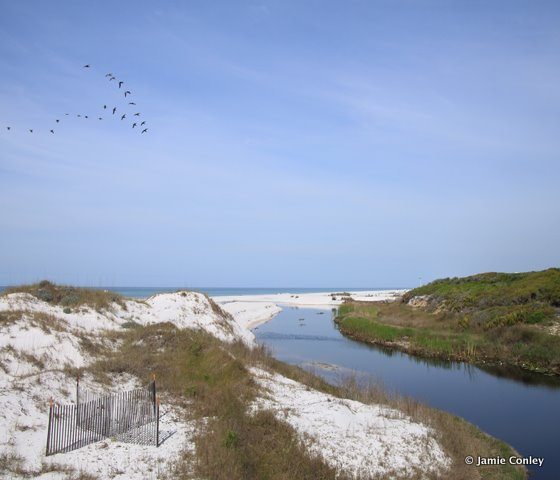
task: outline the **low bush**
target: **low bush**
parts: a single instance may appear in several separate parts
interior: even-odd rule
[[[535,317],[530,315],[526,317],[520,316],[512,321],[516,322],[521,321],[538,322],[554,316],[554,308],[560,306],[560,268],[552,268],[544,271],[519,273],[485,273],[462,278],[441,279],[411,290],[404,295],[402,301],[406,303],[415,296],[430,296],[430,305],[433,310],[442,308],[454,312],[467,312],[487,309],[497,307],[511,307],[526,306],[528,310],[541,308],[541,313]]]
[[[126,308],[125,298],[114,292],[103,290],[58,285],[46,280],[42,281],[34,284],[11,287],[6,288],[2,295],[7,295],[13,293],[27,293],[32,295],[41,300],[52,304],[70,308],[85,305],[99,311],[112,309],[114,303]]]

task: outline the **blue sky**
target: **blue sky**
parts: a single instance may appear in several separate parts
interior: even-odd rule
[[[486,271],[522,271],[560,265],[560,3],[504,1],[227,1],[17,2],[0,0],[0,285],[44,279],[89,285],[216,286],[412,286],[430,279]],[[142,136],[126,122],[103,114],[103,103],[131,113],[115,83],[103,77],[108,71],[124,81],[150,131]]]

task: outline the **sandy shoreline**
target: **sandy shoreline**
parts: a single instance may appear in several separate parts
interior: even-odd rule
[[[288,293],[253,295],[221,296],[210,297],[222,308],[233,316],[238,323],[245,328],[252,329],[270,320],[285,307],[312,308],[330,310],[339,306],[349,297],[358,301],[375,301],[394,300],[407,291],[406,289],[393,289],[391,290],[376,290],[343,292],[339,291],[306,293]]]

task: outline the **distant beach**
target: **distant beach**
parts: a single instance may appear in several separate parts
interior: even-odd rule
[[[328,292],[371,291],[376,291],[400,289],[405,287],[384,287],[380,288],[358,287],[328,287],[306,288],[297,287],[289,288],[263,287],[265,288],[253,287],[195,287],[183,286],[161,287],[128,287],[124,286],[110,287],[102,286],[94,287],[88,286],[84,288],[90,288],[115,292],[127,297],[134,298],[147,298],[156,294],[174,292],[180,290],[189,290],[207,294],[212,297],[221,296],[269,295],[291,293],[295,294],[316,293]],[[0,286],[1,293],[8,286]]]

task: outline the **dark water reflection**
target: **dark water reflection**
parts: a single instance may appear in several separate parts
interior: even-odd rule
[[[523,455],[545,457],[543,468],[534,467],[531,478],[548,479],[560,479],[560,382],[558,378],[528,373],[517,369],[495,368],[483,369],[462,363],[418,358],[397,351],[365,345],[346,338],[340,334],[330,315],[314,309],[301,309],[288,307],[269,322],[254,330],[258,340],[270,347],[278,359],[312,370],[334,384],[345,374],[352,373],[362,379],[379,381],[388,389],[417,399],[432,406],[461,416],[492,435],[509,443]]]

